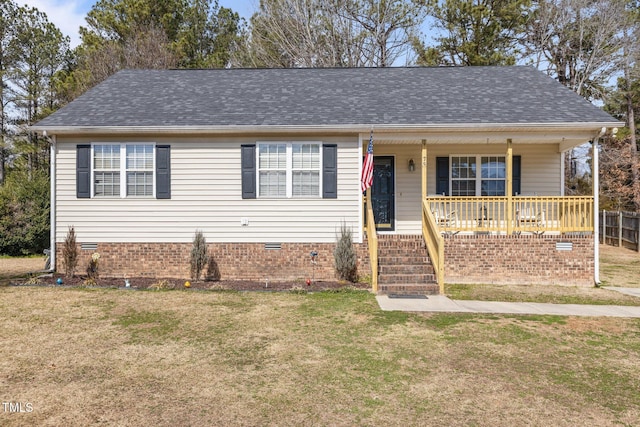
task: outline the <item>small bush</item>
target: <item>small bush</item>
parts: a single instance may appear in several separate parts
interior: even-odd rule
[[[151,290],[171,290],[175,289],[175,284],[166,280],[161,280],[149,286],[150,291]]]
[[[37,285],[41,284],[41,282],[40,278],[36,276],[32,276],[23,284],[28,285]]]
[[[66,277],[72,278],[74,274],[77,267],[78,261],[78,252],[76,244],[76,237],[74,227],[70,225],[63,247],[63,265],[65,272]]]
[[[83,281],[82,286],[87,287],[97,286],[97,283],[95,279],[91,278],[88,278]]]
[[[100,255],[97,253],[93,253],[90,258],[89,263],[86,270],[88,278],[87,280],[91,280],[95,283],[99,277],[99,261]]]
[[[190,267],[191,279],[197,281],[200,277],[209,259],[207,252],[206,240],[201,230],[196,230],[190,257]]]
[[[352,231],[343,223],[341,227],[340,232],[334,253],[335,267],[337,273],[340,279],[355,283],[357,280],[357,258],[355,250],[353,247],[352,236]]]

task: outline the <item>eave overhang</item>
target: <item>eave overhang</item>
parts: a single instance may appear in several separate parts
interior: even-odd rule
[[[603,127],[608,129],[623,126],[624,122],[612,121],[608,122],[531,123],[492,123],[434,124],[353,124],[331,125],[268,125],[180,126],[31,126],[30,131],[60,136],[90,137],[107,135],[116,136],[154,136],[199,135],[220,136],[317,135],[368,135],[373,130],[375,140],[391,143],[409,143],[426,139],[429,144],[504,143],[508,137],[516,144],[533,143],[560,143],[560,151],[566,150],[595,138]]]

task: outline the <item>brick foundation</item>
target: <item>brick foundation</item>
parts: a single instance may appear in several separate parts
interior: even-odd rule
[[[514,235],[508,236],[480,235],[466,236],[456,235],[454,236],[445,236],[445,279],[446,283],[505,284],[536,284],[594,286],[594,247],[593,236],[580,236]],[[557,250],[556,246],[558,242],[572,242],[572,250]]]
[[[516,236],[472,235],[445,236],[445,282],[450,283],[520,284],[550,284],[592,286],[595,266],[593,256],[593,236],[546,236],[526,235]],[[209,243],[208,248],[213,261],[205,272],[208,278],[226,280],[260,280],[281,281],[302,280],[312,275],[311,251],[318,251],[315,279],[321,281],[336,280],[333,253],[336,243],[282,243],[281,249],[266,249],[263,243]],[[100,274],[105,277],[126,277],[189,278],[189,257],[192,243],[99,243],[96,250],[100,255]],[[358,270],[360,277],[371,274],[366,240],[364,244],[354,244],[358,257]],[[78,244],[79,258],[77,273],[84,275],[92,250],[81,250]],[[57,244],[56,268],[62,273],[62,243]],[[559,242],[572,242],[572,251],[558,251],[555,244]]]
[[[266,249],[264,243],[209,243],[208,246],[211,263],[204,273],[210,279],[232,280],[287,281],[305,279],[313,274],[310,252],[318,251],[315,279],[319,281],[331,281],[336,279],[335,274],[333,252],[336,243],[281,243],[281,249]],[[190,274],[189,262],[192,243],[97,243],[97,250],[82,250],[78,244],[79,258],[76,274],[84,275],[92,253],[96,252],[100,254],[99,269],[101,277],[124,277],[189,278]],[[354,244],[358,257],[358,273],[362,276],[370,274],[370,269],[367,244]],[[62,243],[57,243],[56,266],[58,271],[63,272]]]

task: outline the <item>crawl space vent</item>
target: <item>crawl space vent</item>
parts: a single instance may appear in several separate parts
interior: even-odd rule
[[[556,242],[556,250],[559,251],[572,251],[573,247],[573,243],[571,242]]]

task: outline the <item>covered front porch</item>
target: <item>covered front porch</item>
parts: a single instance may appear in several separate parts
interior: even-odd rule
[[[380,168],[375,171],[372,188],[367,191],[363,205],[364,228],[369,246],[374,291],[378,290],[377,238],[379,233],[400,235],[417,234],[423,237],[441,294],[446,279],[461,281],[452,261],[444,257],[462,242],[478,242],[477,251],[466,252],[467,256],[486,266],[500,259],[500,254],[487,249],[500,239],[523,253],[509,253],[510,260],[532,262],[525,247],[539,246],[536,256],[549,252],[556,258],[556,252],[574,251],[573,239],[579,239],[580,257],[588,257],[591,263],[585,270],[593,276],[593,246],[589,243],[596,227],[594,212],[595,196],[568,196],[564,194],[564,151],[577,145],[579,138],[536,139],[529,136],[516,143],[511,139],[486,138],[484,144],[463,136],[454,141],[436,139],[415,141],[384,139],[374,144],[374,159],[381,159]],[[496,274],[508,275],[510,271],[495,267]],[[578,265],[572,258],[565,263]],[[367,227],[374,222],[376,227]]]

